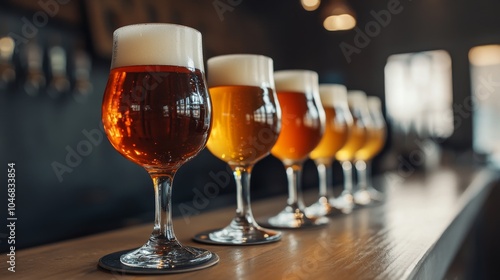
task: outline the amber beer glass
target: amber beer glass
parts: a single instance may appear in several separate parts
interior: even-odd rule
[[[365,92],[350,90],[347,95],[349,109],[351,113],[353,122],[351,127],[349,129],[349,135],[347,141],[343,147],[336,153],[335,157],[341,164],[344,177],[344,188],[340,196],[331,203],[342,210],[345,213],[351,213],[355,205],[353,194],[354,191],[353,174],[352,170],[356,152],[365,145],[367,137],[366,131],[370,121],[365,117],[360,116],[365,113],[364,108],[366,105],[366,96]]]
[[[253,216],[250,201],[250,177],[253,166],[260,160],[269,154],[278,137],[281,126],[281,114],[276,95],[273,77],[273,62],[271,58],[259,55],[241,54],[216,56],[207,61],[209,90],[213,106],[213,126],[207,146],[212,154],[228,164],[232,170],[236,181],[237,201],[236,215],[227,227],[220,229],[210,230],[196,235],[195,240],[206,243],[236,245],[258,244],[278,241],[282,237],[280,232],[264,228],[258,225]]]
[[[285,167],[288,180],[288,195],[287,206],[278,214],[268,219],[268,224],[274,227],[283,228],[299,228],[323,224],[328,221],[325,217],[311,218],[306,216],[300,190],[302,163],[308,158],[309,154],[319,143],[325,130],[325,113],[321,104],[318,89],[318,76],[316,72],[305,70],[285,70],[275,72],[274,76],[278,98],[282,112],[282,129],[277,141],[271,151],[272,155],[281,160]]]
[[[331,194],[328,189],[331,184],[332,170],[332,164],[336,154],[345,144],[348,138],[349,126],[352,126],[352,117],[349,111],[347,100],[347,90],[345,86],[338,84],[319,84],[319,91],[322,105],[325,111],[326,121],[325,132],[320,142],[309,156],[315,163],[318,171],[319,179],[319,196],[317,201],[313,204],[306,208],[306,215],[314,217],[324,216],[341,212],[337,208],[330,203]]]
[[[183,26],[168,24],[140,24],[122,27],[115,31],[111,69],[102,104],[102,119],[106,134],[113,147],[126,158],[144,167],[150,175],[154,183],[155,199],[155,219],[153,231],[145,245],[129,252],[111,254],[100,259],[100,265],[107,269],[135,273],[164,273],[188,271],[208,267],[219,261],[217,255],[206,250],[182,245],[176,238],[172,227],[171,204],[172,180],[179,167],[199,153],[206,146],[211,126],[211,105],[204,76],[201,35],[197,30]]]
[[[371,179],[371,164],[372,160],[382,149],[385,143],[386,137],[386,124],[381,109],[381,102],[379,98],[374,96],[367,97],[367,106],[363,115],[371,120],[371,125],[367,129],[367,139],[365,145],[355,153],[355,167],[357,171],[358,187],[354,195],[355,203],[361,205],[368,205],[380,202],[383,200],[383,195],[372,186]]]

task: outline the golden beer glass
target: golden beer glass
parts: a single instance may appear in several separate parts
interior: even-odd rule
[[[367,98],[367,107],[363,116],[367,118],[370,118],[371,124],[367,129],[367,139],[365,145],[355,153],[355,167],[357,171],[357,176],[358,180],[357,189],[354,194],[354,200],[357,205],[368,205],[378,203],[383,200],[383,195],[372,186],[371,179],[371,163],[373,158],[381,151],[384,146],[386,138],[386,124],[382,112],[380,99],[377,97],[371,96]]]
[[[282,129],[277,141],[271,151],[272,155],[281,160],[285,167],[288,181],[288,197],[286,207],[278,214],[268,219],[267,222],[270,226],[280,228],[298,228],[321,225],[327,223],[328,219],[324,217],[310,218],[306,216],[301,191],[301,178],[302,166],[309,154],[319,143],[325,130],[325,113],[321,104],[318,87],[318,76],[316,72],[305,70],[285,70],[275,72],[274,76],[279,103],[282,111]]]
[[[337,84],[319,84],[319,91],[322,105],[325,111],[326,121],[325,132],[320,142],[309,156],[315,163],[318,171],[319,181],[319,196],[317,201],[305,209],[307,216],[314,217],[318,217],[337,213],[341,212],[335,206],[330,203],[330,198],[334,194],[328,189],[331,185],[332,173],[332,164],[336,154],[345,144],[348,138],[349,128],[352,124],[352,117],[349,111],[347,100],[347,90],[345,86]]]
[[[281,126],[281,112],[276,95],[273,77],[273,62],[271,58],[259,55],[241,54],[216,56],[208,60],[208,84],[213,106],[213,126],[207,146],[212,154],[228,164],[233,172],[236,181],[237,201],[236,215],[227,227],[221,229],[211,230],[196,235],[195,240],[207,243],[233,245],[247,245],[274,242],[281,239],[281,233],[277,231],[266,229],[258,225],[252,214],[250,199],[250,178],[253,167],[257,162],[269,154],[278,137]]]
[[[361,117],[361,115],[366,113],[365,109],[366,105],[366,94],[361,91],[352,91],[352,90],[347,93],[348,106],[352,116],[352,126],[349,127],[349,135],[347,141],[343,147],[336,153],[335,158],[340,162],[343,172],[344,177],[343,180],[343,190],[339,197],[335,198],[332,202],[332,204],[346,214],[352,212],[355,205],[353,194],[354,191],[353,174],[352,170],[356,152],[365,145],[367,137],[366,129],[370,124],[369,118]]]
[[[107,137],[114,148],[127,159],[144,167],[153,180],[155,197],[155,217],[153,231],[148,241],[141,247],[135,250],[114,253],[101,258],[99,263],[101,267],[114,271],[143,274],[172,273],[195,270],[211,266],[218,262],[218,256],[208,250],[181,245],[174,234],[171,213],[171,202],[172,184],[175,173],[183,164],[198,154],[205,146],[210,132],[211,122],[211,105],[205,82],[202,52],[202,40],[200,32],[188,27],[170,24],[140,24],[122,27],[116,30],[113,35],[114,46],[110,72],[102,103],[102,119]]]

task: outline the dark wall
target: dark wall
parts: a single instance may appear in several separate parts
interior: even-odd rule
[[[69,13],[61,7],[60,15],[51,16],[45,25],[38,27],[35,38],[44,47],[56,43],[60,44],[71,54],[77,47],[82,47],[91,55],[93,64],[90,78],[94,90],[83,101],[68,94],[55,99],[48,96],[46,90],[34,97],[26,95],[21,88],[25,73],[20,59],[16,58],[18,81],[6,89],[0,90],[1,127],[0,152],[3,164],[12,161],[16,162],[16,214],[19,220],[17,232],[19,247],[31,246],[144,221],[152,222],[153,198],[152,184],[145,170],[122,157],[111,148],[100,127],[100,105],[109,69],[109,59],[106,46],[115,27],[129,23],[151,21],[171,22],[188,25],[198,29],[203,33],[205,58],[226,53],[260,53],[274,58],[275,69],[304,68],[318,71],[321,82],[338,82],[346,84],[349,88],[366,90],[368,94],[384,97],[383,70],[387,56],[396,53],[441,49],[449,50],[453,63],[454,103],[461,103],[470,93],[467,53],[472,46],[489,43],[500,43],[499,1],[484,0],[400,1],[401,13],[393,14],[387,25],[379,30],[348,62],[339,45],[344,42],[355,46],[356,30],[334,33],[323,30],[319,11],[305,12],[298,1],[232,1],[238,4],[219,14],[213,5],[218,1],[106,1],[102,4],[88,4],[95,1],[72,1]],[[229,176],[226,166],[205,150],[200,155],[180,169],[174,182],[174,212],[178,215],[182,214],[179,205],[189,205],[188,215],[224,205],[234,205],[234,184],[218,189],[219,193],[213,198],[193,206],[193,198],[199,190],[202,194],[207,183],[214,182],[213,174],[224,177]],[[252,194],[254,198],[286,193],[286,181],[283,166],[275,158],[269,157],[256,165],[252,179]],[[22,34],[24,18],[30,19],[43,8],[27,1],[8,1],[0,5],[0,31],[2,36],[10,32]],[[357,1],[349,1],[357,13],[358,25],[361,29],[374,20],[371,11],[378,12],[387,8],[389,1]],[[471,121],[468,117],[445,144],[445,148],[461,152],[471,148]],[[317,179],[313,164],[307,161],[303,178],[305,188],[315,188]],[[70,154],[90,143],[88,154],[79,160]],[[54,170],[54,162],[59,163],[67,167],[59,178]],[[340,183],[339,167],[335,166],[335,184]],[[6,202],[6,191],[1,191],[0,199]],[[389,142],[385,153],[376,160],[381,161],[391,146]],[[383,168],[376,164],[375,171],[380,172]],[[91,140],[86,136],[87,132],[93,135]],[[137,4],[145,6],[139,10]]]

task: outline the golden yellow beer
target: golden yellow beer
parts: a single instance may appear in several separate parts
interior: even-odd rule
[[[386,125],[381,110],[381,103],[378,97],[370,96],[372,97],[367,97],[367,104],[368,112],[367,117],[368,115],[371,120],[370,124],[367,128],[367,140],[364,146],[360,150],[356,152],[355,157],[356,160],[361,160],[366,161],[370,160],[378,154],[382,149],[385,143],[386,139]]]
[[[253,86],[216,86],[209,89],[212,102],[212,130],[207,145],[210,152],[220,159],[230,164],[244,165],[253,164],[260,159],[268,155],[270,150],[277,140],[280,128],[277,110],[274,106],[275,102],[272,89]]]
[[[349,135],[346,144],[336,153],[335,158],[339,161],[350,161],[354,159],[355,154],[364,144],[366,140],[366,136],[365,127],[359,125],[360,122],[355,118],[353,118],[354,122],[352,126],[349,127]]]
[[[348,125],[345,119],[338,115],[335,108],[331,107],[324,107],[326,118],[326,122],[325,131],[323,136],[320,142],[316,147],[310,154],[311,159],[320,161],[324,160],[327,164],[334,158],[336,153],[344,146],[347,140],[348,136]]]
[[[365,161],[370,160],[381,151],[385,143],[386,134],[385,127],[367,127],[367,137],[365,145],[355,153],[355,160],[361,160]]]

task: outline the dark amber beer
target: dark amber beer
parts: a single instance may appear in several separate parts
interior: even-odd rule
[[[275,104],[273,89],[265,87],[232,85],[233,86],[216,86],[210,88],[211,99],[213,104],[213,126],[207,146],[212,153],[220,159],[231,165],[246,165],[253,164],[267,155],[274,144],[278,136],[280,128],[280,124],[276,109],[266,104],[266,100],[271,104]]]
[[[317,109],[309,106],[306,93],[301,92],[283,91],[277,91],[278,98],[282,111],[282,129],[277,141],[271,152],[275,156],[281,160],[288,160],[299,161],[305,159],[312,150],[314,149],[321,139],[324,127],[318,113]]]
[[[163,168],[171,166],[177,166],[179,161],[185,161],[197,154],[207,141],[210,125],[210,111],[207,107],[208,103],[204,102],[206,89],[203,75],[200,70],[177,66],[150,66],[126,66],[112,69],[108,81],[102,107],[104,125],[111,144],[123,155],[129,159],[141,165],[150,167],[159,166]]]
[[[114,271],[137,273],[157,274],[160,269],[167,273],[191,271],[208,267],[217,263],[219,259],[217,255],[207,250],[183,245],[177,240],[173,230],[171,210],[171,199],[173,179],[178,169],[202,150],[207,143],[211,125],[211,103],[205,82],[201,33],[189,27],[170,24],[136,24],[119,28],[113,34],[113,53],[110,72],[102,103],[102,120],[106,134],[113,147],[126,158],[144,167],[151,177],[154,184],[155,212],[153,231],[144,245],[139,248],[123,253],[112,253],[100,259],[99,264],[102,268]]]
[[[282,128],[277,141],[270,153],[281,160],[286,170],[288,182],[288,197],[286,207],[278,214],[268,219],[268,223],[274,227],[287,228],[299,228],[311,226],[317,226],[326,223],[328,219],[308,217],[305,212],[301,192],[301,178],[302,166],[309,154],[319,143],[325,130],[325,113],[320,100],[318,85],[318,73],[308,70],[283,70],[274,73],[274,77],[278,98],[282,112]]]

